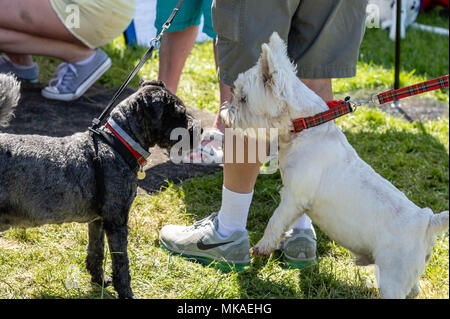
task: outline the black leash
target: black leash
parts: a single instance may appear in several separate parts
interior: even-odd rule
[[[97,213],[102,216],[102,212],[101,210],[103,206],[105,197],[104,176],[104,172],[102,168],[101,159],[98,153],[98,139],[101,138],[97,136],[93,132],[89,132],[93,140],[94,152],[93,162],[96,185],[95,184],[96,189],[96,193]]]
[[[149,58],[155,48],[159,48],[163,34],[170,26],[184,0],[180,0],[172,12],[170,16],[163,26],[161,32],[150,42],[150,46],[135,68],[133,70],[127,78],[125,82],[121,85],[99,117],[93,119],[91,128],[89,126],[90,134],[93,140],[94,152],[93,162],[95,174],[96,186],[96,197],[98,214],[102,214],[101,209],[103,208],[105,197],[104,172],[102,167],[101,158],[98,153],[98,139],[101,139],[108,144],[116,149],[123,156],[125,161],[129,164],[133,171],[136,171],[135,160],[133,157],[134,162],[127,156],[128,152],[127,150],[123,150],[123,144],[117,143],[102,132],[99,129],[103,121],[107,117],[114,106],[117,100],[131,81]]]
[[[98,130],[104,120],[109,114],[115,103],[127,86],[139,71],[149,58],[155,48],[159,49],[161,43],[161,39],[164,33],[170,26],[184,0],[180,0],[176,6],[167,20],[164,24],[161,31],[156,38],[152,39],[150,43],[150,46],[146,52],[137,65],[129,75],[125,82],[121,85],[104,110],[98,118],[93,118],[92,126],[88,129],[96,134],[100,134]]]

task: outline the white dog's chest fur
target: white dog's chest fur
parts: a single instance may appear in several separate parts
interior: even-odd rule
[[[307,213],[318,226],[337,242],[355,253],[368,256],[372,256],[387,246],[392,245],[408,238],[399,238],[408,234],[404,229],[411,228],[411,233],[416,234],[424,231],[428,224],[430,216],[425,213],[389,182],[378,174],[359,157],[344,135],[334,123],[328,123],[318,128],[314,128],[297,136],[288,144],[281,143],[279,155],[280,169],[282,173],[283,185],[283,192],[292,192],[289,197],[295,198],[298,209]]]

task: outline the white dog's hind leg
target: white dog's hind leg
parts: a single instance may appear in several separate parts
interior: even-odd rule
[[[415,284],[409,293],[406,297],[408,299],[412,299],[416,297],[418,294],[419,296],[420,291],[421,291],[420,287],[419,282],[416,282]]]
[[[283,235],[289,228],[293,224],[295,220],[302,216],[303,212],[298,209],[297,203],[292,196],[288,195],[284,196],[282,191],[281,196],[281,202],[270,219],[263,236],[259,242],[250,250],[252,254],[260,256],[266,256],[272,253],[278,246]]]
[[[377,260],[377,264],[379,267],[380,272],[379,283],[379,291],[382,299],[405,299],[408,293],[412,292],[414,289],[414,280],[412,280],[411,264],[407,264],[404,260],[408,260],[407,256],[399,254],[396,258],[391,258],[381,261]]]

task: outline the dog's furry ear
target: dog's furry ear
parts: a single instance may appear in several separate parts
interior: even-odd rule
[[[285,43],[280,37],[276,31],[271,36],[269,42],[262,45],[262,53],[259,62],[261,75],[264,82],[264,86],[267,88],[270,88],[277,83],[282,83],[285,81],[276,81],[275,77],[276,78],[281,78],[287,75],[282,73],[295,71],[295,68],[289,59],[287,55],[287,48]]]
[[[167,88],[166,87],[163,81],[151,80],[147,80],[141,79],[139,83],[139,88],[142,88],[146,86],[158,86],[163,88]]]
[[[275,31],[270,38],[269,43],[262,44],[262,52],[258,62],[260,75],[265,89],[270,92],[278,103],[274,107],[271,111],[270,114],[274,116],[280,114],[286,106],[290,104],[290,98],[292,89],[290,85],[292,77],[296,77],[296,71],[295,67],[289,59],[287,52],[287,48],[284,42]]]
[[[263,44],[262,47],[262,53],[260,59],[260,71],[262,76],[263,84],[264,82],[264,87],[269,88],[273,87],[274,82],[273,75],[274,77],[275,67],[271,50],[268,44]]]

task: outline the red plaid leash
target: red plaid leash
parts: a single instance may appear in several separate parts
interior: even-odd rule
[[[345,100],[329,101],[327,103],[329,110],[322,112],[310,117],[300,118],[292,120],[294,133],[299,133],[306,129],[317,126],[330,121],[354,111],[356,107],[365,104],[372,103],[376,104],[375,96],[377,98],[379,104],[384,104],[388,102],[404,98],[410,96],[415,95],[449,86],[449,75],[441,77],[396,90],[390,90],[373,96],[368,100],[364,102],[358,102],[350,101],[348,96]]]
[[[379,104],[385,104],[385,103],[411,96],[442,88],[449,86],[449,75],[447,75],[434,79],[396,90],[390,90],[386,92],[381,93],[376,96],[378,99]]]

